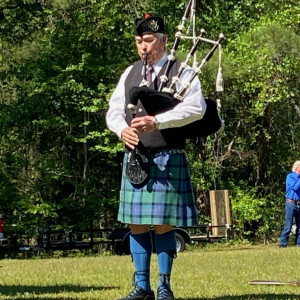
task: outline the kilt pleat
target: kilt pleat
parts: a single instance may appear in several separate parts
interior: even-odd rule
[[[123,170],[121,186],[119,211],[118,216],[118,220],[123,223],[132,224],[167,225],[182,226],[189,226],[197,224],[197,214],[193,192],[185,154],[181,151],[163,151],[147,157],[150,167],[150,180],[144,185],[134,185],[129,182],[125,174],[128,154],[125,152],[123,163]]]

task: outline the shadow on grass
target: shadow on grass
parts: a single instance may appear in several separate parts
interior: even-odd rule
[[[116,286],[86,286],[68,285],[64,285],[42,286],[37,286],[15,285],[0,285],[0,295],[15,296],[20,296],[20,294],[33,294],[37,295],[46,294],[58,294],[64,292],[73,292],[77,293],[88,292],[92,290],[101,290],[120,289]],[[70,298],[72,297],[66,298],[64,297],[63,299],[79,299],[83,297]],[[53,299],[51,298],[39,298],[40,299]],[[14,298],[15,300],[18,298]],[[30,298],[25,298],[28,299]]]
[[[12,300],[25,300],[23,299],[30,300],[61,300],[80,300],[85,299],[80,296],[76,297],[58,297],[60,298],[54,297],[38,297],[27,298],[27,295],[25,299],[24,296],[20,296],[20,298],[16,297],[12,298]],[[92,300],[97,300],[100,298],[94,298],[90,297],[87,299]]]
[[[245,295],[225,296],[210,298],[204,298],[200,297],[194,298],[187,297],[189,298],[176,298],[176,300],[277,300],[296,299],[300,299],[300,298],[299,294],[279,294],[281,295],[275,294],[245,294]]]

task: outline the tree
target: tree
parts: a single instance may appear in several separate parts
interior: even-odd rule
[[[0,175],[1,179],[0,200],[0,211],[6,214],[6,222],[17,224],[17,230],[33,231],[38,226],[55,224],[59,227],[87,226],[100,226],[103,221],[114,223],[118,207],[119,189],[123,144],[106,128],[105,117],[109,98],[123,70],[137,58],[133,36],[134,20],[148,12],[161,15],[165,18],[171,46],[185,8],[186,1],[96,0],[42,0],[14,1],[0,0],[1,63],[0,68]],[[223,71],[225,83],[225,92],[222,96],[222,116],[225,121],[225,131],[217,137],[212,136],[187,146],[193,182],[200,196],[215,188],[230,189],[233,195],[235,219],[243,235],[243,224],[248,224],[255,215],[258,228],[251,228],[267,236],[270,228],[278,228],[278,221],[284,208],[279,205],[283,196],[285,175],[292,163],[299,155],[299,39],[300,6],[297,0],[248,0],[244,1],[196,1],[197,29],[205,28],[210,38],[215,39],[221,31],[227,37],[223,45]],[[205,96],[214,96],[217,56],[206,66],[200,78]],[[177,56],[181,58],[187,53],[192,41],[182,41]],[[209,46],[204,44],[199,53],[199,59],[205,54]],[[248,208],[242,215],[240,207]]]

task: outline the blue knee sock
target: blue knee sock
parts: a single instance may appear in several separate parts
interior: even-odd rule
[[[150,231],[145,233],[139,234],[131,234],[130,239],[130,247],[132,258],[134,262],[135,268],[135,284],[149,292],[151,291],[150,280],[150,266],[152,250],[152,242],[151,235]]]
[[[158,260],[159,270],[160,274],[159,287],[164,285],[168,288],[170,289],[170,285],[169,280],[164,280],[160,279],[163,278],[167,277],[163,275],[168,275],[168,279],[169,278],[172,270],[173,260],[176,255],[176,242],[174,229],[170,231],[163,234],[155,234],[155,239],[156,251],[158,256]]]

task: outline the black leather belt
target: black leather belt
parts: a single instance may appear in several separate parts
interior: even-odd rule
[[[294,200],[286,198],[286,202],[288,202],[294,204],[300,204],[299,200]]]
[[[156,154],[170,154],[183,153],[184,151],[184,149],[176,148],[163,148],[149,149],[141,148],[143,149],[138,149],[139,153],[146,156],[150,156]],[[125,152],[128,153],[131,151],[127,149],[129,148],[125,148]]]
[[[182,153],[184,152],[183,149],[166,149],[162,148],[160,149],[148,149],[145,151],[141,151],[141,153],[147,156],[148,155],[150,156],[160,154],[164,154],[162,155],[169,154],[173,154]]]

